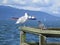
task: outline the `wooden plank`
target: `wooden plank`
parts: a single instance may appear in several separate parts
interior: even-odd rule
[[[50,27],[46,29],[51,30],[60,30],[60,27],[53,27],[55,28]]]
[[[59,43],[57,42],[58,43],[55,42],[51,42],[46,44],[47,45],[60,45],[60,41]],[[28,43],[29,45],[40,45],[37,43]],[[26,44],[27,44],[27,43],[26,43]]]
[[[47,41],[46,43],[46,37],[44,35],[40,34],[39,37],[39,45],[46,45]]]
[[[49,42],[51,43],[47,43],[47,45],[60,45],[60,42]]]
[[[58,30],[43,30],[34,28],[28,27],[22,27],[18,28],[20,29],[27,32],[38,34],[42,34],[48,37],[60,37],[60,31]]]
[[[25,44],[26,36],[25,37],[26,33],[22,31],[20,31],[20,45],[24,45]]]

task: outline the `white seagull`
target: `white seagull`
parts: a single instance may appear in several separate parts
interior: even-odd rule
[[[16,23],[17,24],[21,23],[21,24],[25,23],[28,19],[28,14],[26,12],[25,15],[19,18],[18,19]]]
[[[25,26],[25,24],[24,23],[28,20],[33,20],[37,19],[33,16],[29,16],[26,12],[25,15],[21,17],[18,18],[16,22],[16,24],[19,24],[20,22],[21,26]]]

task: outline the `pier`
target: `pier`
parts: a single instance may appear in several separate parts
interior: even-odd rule
[[[60,30],[56,30],[48,29],[43,30],[41,29],[29,27],[19,27],[20,31],[20,45],[60,45],[60,43],[47,43],[46,38],[48,37],[52,37],[55,38],[53,37],[59,38],[60,36]],[[39,42],[38,43],[32,42],[27,43],[26,40],[26,34],[27,32],[30,33],[34,34],[39,36]]]

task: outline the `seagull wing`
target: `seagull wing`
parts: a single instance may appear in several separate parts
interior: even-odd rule
[[[16,24],[21,23],[23,16],[19,18],[16,22]]]

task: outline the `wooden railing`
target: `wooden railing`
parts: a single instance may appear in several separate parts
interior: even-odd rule
[[[60,31],[58,30],[47,30],[49,29],[44,30],[35,28],[27,27],[19,27],[20,31],[20,45],[28,45],[32,44],[33,45],[34,44],[35,45],[35,44],[37,45],[48,45],[46,41],[46,37],[54,37],[59,38],[60,36]],[[36,44],[33,43],[35,42],[30,43],[27,43],[25,42],[26,38],[26,32],[38,35],[39,37],[39,43],[36,43],[38,44],[34,43]],[[49,44],[54,45],[56,44],[54,43],[50,44],[52,43]],[[60,44],[55,43],[58,45],[60,45]]]

